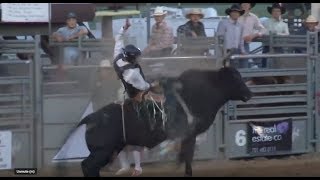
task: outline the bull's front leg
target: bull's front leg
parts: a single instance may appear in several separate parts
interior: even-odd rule
[[[196,137],[192,137],[194,136],[187,138],[182,141],[181,146],[181,147],[178,159],[179,164],[182,164],[180,163],[185,162],[185,172],[184,176],[189,177],[193,176],[192,175],[192,163],[194,154],[196,139]]]
[[[189,125],[193,124],[194,120],[194,118],[190,111],[185,102],[181,96],[176,90],[177,89],[175,86],[175,90],[174,88],[173,92],[177,100],[183,109],[185,113],[187,116],[187,121]]]

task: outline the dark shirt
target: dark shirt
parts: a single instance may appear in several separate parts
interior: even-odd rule
[[[177,35],[179,36],[192,37],[192,33],[190,32],[194,31],[196,33],[198,37],[206,37],[206,35],[204,25],[202,22],[198,22],[198,25],[196,26],[193,25],[192,21],[189,21],[183,25],[179,26],[177,30]]]

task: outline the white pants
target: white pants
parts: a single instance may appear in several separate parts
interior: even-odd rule
[[[129,147],[133,155],[133,156],[135,163],[135,169],[139,170],[142,169],[140,165],[141,161],[141,155],[140,157],[141,150],[142,152],[144,148],[143,147],[135,146],[131,146]],[[127,149],[125,149],[119,153],[119,157],[120,163],[121,168],[125,168],[123,169],[129,168],[128,156],[128,152],[129,153]],[[122,102],[127,98],[127,94],[126,93],[124,94],[125,89],[122,83],[121,82],[121,86],[118,91],[118,100]]]

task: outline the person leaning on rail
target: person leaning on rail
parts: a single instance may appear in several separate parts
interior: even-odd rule
[[[83,26],[78,26],[77,23],[77,16],[75,13],[71,12],[67,14],[66,21],[66,26],[60,28],[55,32],[54,32],[52,36],[55,41],[62,42],[74,40],[79,38],[80,37],[84,37],[88,34],[88,30]],[[69,64],[76,65],[80,59],[83,54],[80,51],[77,47],[64,47],[63,50],[63,64]]]

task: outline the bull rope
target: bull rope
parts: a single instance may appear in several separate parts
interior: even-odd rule
[[[125,127],[124,112],[124,108],[125,96],[125,92],[127,91],[124,91],[123,94],[123,100],[121,105],[122,117],[122,122],[123,132],[124,142],[126,142],[126,136]]]
[[[189,125],[191,125],[193,122],[194,118],[190,111],[185,102],[180,95],[176,90],[178,88],[174,87],[173,90],[173,92],[177,99],[180,104],[185,112],[187,116],[187,120]]]
[[[156,115],[154,105],[156,105],[156,106],[159,110],[161,112],[162,118],[162,122],[163,128],[165,128],[165,124],[167,120],[167,118],[164,108],[163,101],[160,101],[162,109],[159,107],[157,103],[151,95],[150,94],[150,98],[153,103],[154,118],[155,120],[155,113]]]

